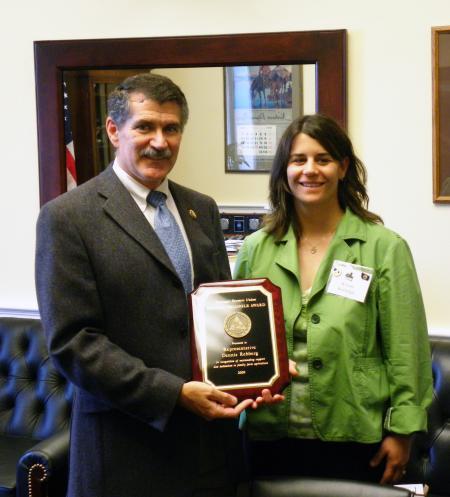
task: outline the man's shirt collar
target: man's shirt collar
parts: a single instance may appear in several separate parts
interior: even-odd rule
[[[142,212],[147,208],[147,197],[150,190],[149,188],[140,183],[131,176],[120,166],[117,157],[113,164],[113,169],[117,176],[136,202]],[[170,196],[169,185],[166,177],[156,190],[163,192],[168,197]]]

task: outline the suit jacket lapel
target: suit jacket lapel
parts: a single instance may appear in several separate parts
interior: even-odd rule
[[[118,226],[126,232],[134,239],[147,251],[169,270],[175,274],[177,274],[158,237],[142,213],[129,193],[119,180],[110,166],[106,171],[97,177],[99,182],[98,191],[99,195],[104,198],[103,210],[116,222]]]
[[[203,281],[207,277],[203,273],[203,269],[208,267],[205,263],[208,259],[208,255],[203,248],[202,240],[206,237],[197,219],[197,215],[203,215],[195,211],[188,198],[184,193],[183,189],[179,188],[177,184],[170,181],[169,186],[174,199],[187,236],[190,244],[194,273],[194,286],[196,286],[196,281]]]

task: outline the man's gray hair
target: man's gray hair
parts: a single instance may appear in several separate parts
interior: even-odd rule
[[[150,73],[142,73],[127,78],[114,89],[108,96],[108,115],[120,129],[130,116],[130,95],[140,93],[144,95],[146,99],[150,99],[162,104],[168,102],[174,102],[179,105],[181,113],[181,127],[183,129],[188,119],[189,113],[188,105],[184,94],[178,86],[171,80],[167,77],[161,75]]]

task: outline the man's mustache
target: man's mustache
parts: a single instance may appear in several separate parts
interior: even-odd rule
[[[168,159],[172,157],[172,153],[170,149],[159,150],[151,148],[143,150],[139,154],[140,158],[156,159],[154,160],[161,159]]]

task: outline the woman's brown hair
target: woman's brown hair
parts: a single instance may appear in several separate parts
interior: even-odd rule
[[[272,166],[269,187],[270,193],[271,213],[265,216],[264,223],[264,229],[269,233],[274,235],[277,240],[283,237],[292,222],[298,238],[300,234],[301,228],[298,224],[294,209],[293,197],[287,181],[287,168],[293,140],[298,134],[303,133],[320,143],[333,159],[341,163],[348,158],[348,167],[345,177],[339,181],[338,190],[338,200],[342,209],[350,208],[354,213],[362,219],[374,223],[383,223],[381,218],[367,209],[369,200],[366,188],[367,173],[364,165],[360,159],[355,155],[352,144],[347,134],[337,122],[330,117],[320,114],[304,116],[293,121],[283,134],[277,149]]]

